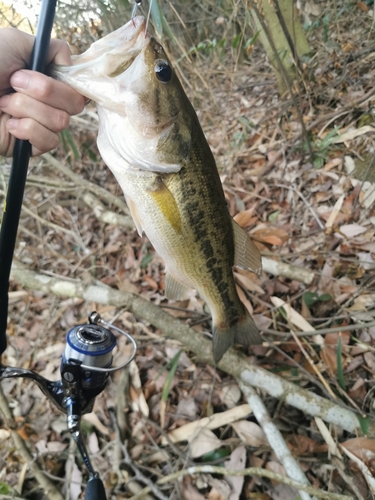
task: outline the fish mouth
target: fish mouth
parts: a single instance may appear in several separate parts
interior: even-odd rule
[[[142,16],[136,16],[122,27],[93,43],[87,51],[78,56],[72,56],[72,66],[64,66],[52,65],[50,73],[53,77],[69,85],[82,94],[100,104],[103,95],[112,93],[110,88],[117,84],[111,81],[126,71],[151,39],[146,30],[146,19]]]
[[[90,64],[98,64],[103,57],[114,56],[120,57],[125,52],[129,51],[136,42],[143,30],[145,38],[149,36],[146,32],[146,19],[142,16],[136,16],[135,18],[127,23],[123,26],[99,40],[93,43],[87,51],[78,56],[73,56],[73,67],[77,67],[79,66],[83,69],[81,65]]]

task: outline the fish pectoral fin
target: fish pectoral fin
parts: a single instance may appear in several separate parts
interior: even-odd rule
[[[177,279],[171,274],[168,272],[166,272],[165,279],[165,294],[168,299],[173,300],[182,300],[186,299],[189,293],[190,288]]]
[[[135,203],[126,195],[125,194],[125,199],[131,215],[139,235],[142,236],[143,234],[143,227],[142,222]]]
[[[160,177],[151,190],[147,190],[161,211],[164,217],[178,234],[182,234],[182,223],[179,209],[176,201],[173,195]]]
[[[234,264],[235,266],[245,270],[249,270],[257,274],[261,272],[262,268],[262,264],[260,252],[254,243],[243,229],[232,219],[233,232],[234,236],[235,248],[235,253]]]
[[[157,148],[157,152],[159,160],[164,163],[174,165],[179,165],[180,169],[190,157],[192,137],[191,132],[191,128],[180,122],[173,121],[173,123],[160,135]]]

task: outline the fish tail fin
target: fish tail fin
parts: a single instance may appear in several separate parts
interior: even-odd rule
[[[243,317],[236,323],[225,328],[221,328],[213,324],[213,354],[215,363],[218,363],[224,354],[232,345],[237,343],[247,347],[254,344],[259,344],[263,342],[258,329],[249,313],[246,311],[245,317]]]

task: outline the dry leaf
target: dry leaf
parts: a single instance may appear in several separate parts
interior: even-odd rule
[[[345,197],[344,193],[336,202],[326,222],[325,226],[327,229],[332,228],[335,221],[342,207]]]
[[[245,468],[246,464],[246,450],[244,446],[240,446],[231,453],[229,460],[224,462],[224,467],[228,470],[241,470]],[[244,476],[224,476],[224,478],[231,487],[231,492],[228,500],[239,500],[243,487],[245,479]]]
[[[226,411],[227,412],[217,413],[211,416],[192,422],[172,431],[167,435],[172,442],[188,441],[196,435],[197,430],[204,428],[211,429],[215,429],[224,425],[228,425],[238,420],[248,417],[253,412],[248,404],[245,404]],[[164,436],[162,439],[162,444],[167,444],[168,442]]]
[[[342,459],[342,455],[339,451],[338,447],[331,434],[326,425],[320,417],[315,417],[315,421],[320,432],[321,432],[322,436],[326,443],[327,443],[330,454],[334,455],[340,459]]]
[[[284,301],[278,297],[273,296],[270,298],[272,302],[276,307],[283,307],[287,315],[288,321],[294,325],[302,331],[314,331],[315,329],[307,320],[300,315],[297,311]],[[312,335],[313,342],[320,344],[320,345],[324,344],[324,338],[320,334]]]
[[[374,495],[375,493],[375,479],[366,465],[354,454],[350,451],[344,446],[342,446],[342,449],[348,457],[356,463],[356,464],[360,469],[365,479],[370,490]]]
[[[303,435],[292,435],[287,438],[287,442],[288,446],[294,455],[301,456],[309,456],[319,453],[326,453],[328,448],[327,443],[318,443],[312,439],[307,436]]]
[[[239,270],[234,272],[234,276],[236,280],[242,287],[251,292],[256,292],[262,295],[264,294],[264,290],[257,284],[253,281],[252,277],[255,276],[255,275],[246,271],[243,271]],[[247,276],[251,274],[252,275],[251,277]]]
[[[188,484],[183,484],[181,487],[182,498],[185,500],[205,500],[205,496],[201,495],[197,489],[189,482]]]
[[[224,444],[212,431],[207,428],[197,429],[195,436],[190,441],[189,445],[191,458],[196,458],[200,457],[204,454],[219,448]]]
[[[361,1],[357,1],[357,5],[360,10],[367,13],[369,10],[369,9],[368,5],[365,5],[367,4]]]
[[[108,429],[101,422],[96,414],[92,412],[93,413],[84,414],[81,419],[89,423],[95,427],[98,431],[105,435],[110,435],[110,433]]]
[[[238,422],[233,423],[232,426],[238,436],[246,445],[255,447],[264,446],[264,445],[268,446],[268,441],[263,431],[260,426],[255,423],[250,421],[243,420]]]
[[[240,212],[236,214],[233,218],[240,226],[244,228],[245,227],[251,224],[254,214],[256,205],[253,205],[252,207],[246,210]]]
[[[350,439],[340,444],[356,456],[362,460],[365,460],[369,451],[373,455],[375,455],[375,439],[371,439],[364,437],[359,437]]]
[[[236,407],[237,404],[241,398],[241,391],[238,386],[238,385],[234,383],[224,387],[221,392],[222,394],[222,400],[226,405],[228,408],[232,408]]]
[[[276,473],[279,474],[286,476],[286,472],[284,468],[279,462],[274,461],[270,460],[272,461],[267,462],[265,466],[266,469]],[[274,485],[279,484],[279,482],[271,479],[271,481]]]
[[[348,238],[352,238],[366,232],[367,228],[364,227],[357,224],[349,224],[347,225],[343,225],[339,227],[340,234],[342,234]]]
[[[251,238],[257,241],[263,242],[278,246],[282,245],[284,242],[288,241],[289,237],[289,233],[280,228],[264,228],[251,232]]]
[[[357,401],[361,403],[363,402],[366,396],[367,391],[366,390],[365,382],[363,378],[359,377],[354,384],[351,389],[348,390],[348,396]]]
[[[236,284],[236,289],[239,297],[241,301],[245,306],[251,316],[253,315],[253,307],[242,288],[237,285]]]
[[[8,430],[4,429],[0,429],[0,441],[8,439],[10,436],[10,432]]]

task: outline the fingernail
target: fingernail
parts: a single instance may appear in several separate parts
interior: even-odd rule
[[[18,71],[13,74],[10,80],[10,82],[12,86],[15,90],[21,89],[25,89],[28,87],[30,78],[29,77],[28,73],[25,72],[21,70],[22,71]]]
[[[7,126],[8,130],[13,130],[17,128],[17,125],[19,120],[17,119],[12,118],[7,121]]]
[[[4,108],[7,107],[8,103],[9,103],[10,95],[5,95],[0,98],[0,108]]]

